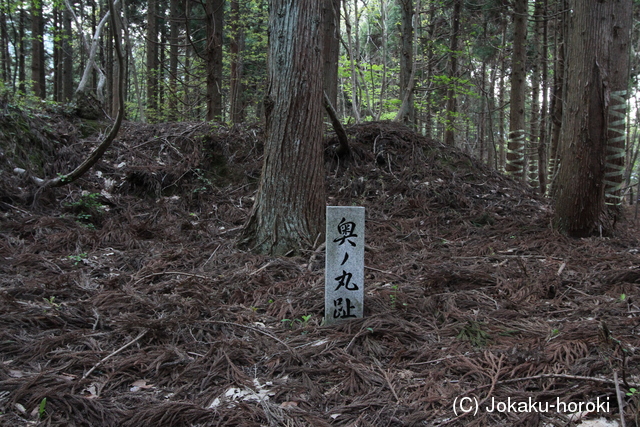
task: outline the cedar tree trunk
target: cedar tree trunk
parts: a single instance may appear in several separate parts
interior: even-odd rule
[[[244,230],[246,242],[259,252],[275,255],[282,255],[323,241],[325,200],[323,152],[323,71],[321,16],[321,3],[316,0],[272,0],[269,23],[268,91],[265,101],[266,131],[265,157],[260,184],[252,211]]]
[[[607,159],[615,162],[615,157],[607,158],[607,152],[615,151],[618,143],[611,138],[619,135],[615,122],[618,118],[612,112],[618,111],[620,102],[616,97],[627,88],[629,35],[631,26],[632,0],[575,0],[572,5],[573,11],[569,28],[567,58],[567,90],[566,109],[563,115],[561,135],[560,166],[556,196],[555,224],[562,231],[573,236],[580,237],[611,230],[604,220],[605,192],[605,175]]]

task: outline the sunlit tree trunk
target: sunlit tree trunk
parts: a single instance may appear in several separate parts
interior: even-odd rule
[[[316,0],[272,0],[270,15],[268,67],[268,92],[265,99],[266,135],[264,162],[259,188],[252,211],[244,232],[248,244],[257,251],[274,255],[283,255],[291,251],[295,253],[323,241],[325,200],[323,152],[323,68],[321,14],[321,3]]]
[[[540,121],[539,130],[538,159],[538,181],[541,194],[545,194],[547,190],[548,147],[547,139],[548,119],[548,88],[549,84],[548,79],[548,63],[547,59],[548,49],[547,45],[548,41],[548,21],[547,17],[548,9],[548,4],[547,0],[537,0],[537,2],[542,2],[541,11],[542,16],[539,17],[538,27],[539,37],[541,42],[540,49],[540,65],[542,88]]]
[[[566,110],[563,115],[561,135],[560,164],[556,194],[555,224],[562,231],[570,235],[581,237],[600,232],[609,232],[611,225],[605,216],[605,180],[611,180],[612,176],[604,173],[616,169],[607,165],[614,164],[618,159],[614,155],[621,149],[624,157],[624,138],[621,143],[615,139],[624,131],[624,118],[621,123],[614,123],[617,118],[614,112],[623,111],[628,77],[628,54],[632,12],[632,0],[575,0],[572,4],[573,11],[569,27],[567,57],[567,75],[572,76],[567,82]]]

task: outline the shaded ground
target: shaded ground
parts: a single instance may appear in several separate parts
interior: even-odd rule
[[[323,257],[320,251],[289,258],[271,258],[240,251],[235,244],[250,208],[261,166],[262,135],[259,128],[227,128],[195,123],[154,125],[127,124],[104,160],[79,184],[33,198],[33,189],[26,178],[9,174],[22,154],[3,146],[0,197],[0,425],[105,426],[244,426],[575,425],[569,417],[579,402],[607,402],[606,410],[582,415],[587,418],[621,419],[615,384],[620,387],[627,425],[635,425],[637,396],[623,396],[640,382],[638,362],[639,234],[633,218],[619,225],[620,236],[571,240],[550,230],[551,208],[508,179],[487,170],[466,155],[423,138],[396,124],[374,123],[351,127],[355,157],[349,161],[334,159],[330,140],[326,155],[329,204],[367,207],[365,317],[333,327],[320,326],[323,313]],[[86,154],[79,126],[53,118],[45,138],[61,145],[42,156],[46,175],[67,171]],[[513,402],[574,403],[565,410],[489,412],[484,408],[509,399]],[[454,404],[467,395],[481,405],[477,415],[454,412]]]

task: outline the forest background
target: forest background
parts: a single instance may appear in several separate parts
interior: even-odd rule
[[[325,89],[343,123],[400,119],[426,136],[460,148],[498,170],[511,172],[544,194],[550,191],[548,183],[555,177],[563,109],[567,28],[571,12],[568,0],[429,0],[322,0],[325,39],[325,62]],[[117,3],[124,20],[126,120],[146,122],[209,120],[231,123],[264,121],[263,101],[267,86],[268,0],[233,1],[149,0]],[[3,0],[0,9],[0,78],[5,99],[25,104],[78,102],[79,94],[89,94],[98,100],[104,114],[115,117],[117,110],[117,65],[106,3],[92,0],[41,0],[23,1]],[[637,183],[638,126],[640,111],[636,94],[638,82],[638,19],[632,20],[627,107],[624,183],[622,190],[633,200],[632,186]],[[520,89],[526,105],[522,112],[524,143],[509,148],[512,87],[514,55],[518,44],[524,48],[526,59],[524,83]],[[519,7],[526,12],[526,31],[522,40],[516,40],[515,18]],[[510,161],[508,151],[519,150]],[[89,119],[102,114],[85,112]],[[634,0],[634,19],[639,12]]]

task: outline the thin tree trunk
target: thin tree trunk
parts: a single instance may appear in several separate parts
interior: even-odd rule
[[[458,54],[458,44],[459,30],[462,0],[454,0],[452,18],[452,32],[450,44],[449,81],[449,86],[447,90],[446,103],[446,115],[444,141],[445,144],[453,146],[455,142],[455,136],[454,132],[455,124],[455,119],[457,112],[457,107],[456,88],[458,76],[458,66],[457,62]]]
[[[525,165],[525,155],[524,151],[526,146],[525,119],[526,68],[526,46],[527,12],[528,0],[515,0],[513,16],[514,24],[514,34],[511,78],[510,107],[509,134],[506,171],[515,177],[521,179],[526,180]]]
[[[547,139],[548,119],[548,63],[547,59],[548,49],[548,19],[546,18],[548,11],[548,0],[542,0],[542,12],[545,16],[541,20],[538,30],[540,32],[541,44],[541,58],[540,62],[542,86],[542,100],[539,133],[538,158],[538,180],[541,194],[546,194],[547,188],[548,149]]]
[[[157,120],[158,106],[158,60],[158,39],[157,41],[158,32],[157,13],[158,5],[157,0],[148,0],[146,45],[147,49],[146,56],[147,80],[147,117],[153,121]]]
[[[531,66],[531,98],[530,129],[530,135],[526,161],[528,173],[527,182],[535,189],[539,186],[538,173],[539,128],[540,126],[540,71],[539,64],[541,60],[541,37],[540,24],[544,19],[542,7],[542,0],[536,0],[534,11],[534,25],[531,39],[531,43],[533,48],[533,56]]]
[[[506,170],[506,154],[505,125],[506,121],[504,104],[505,106],[505,94],[506,90],[505,85],[505,77],[507,68],[506,61],[507,63],[506,55],[501,54],[500,65],[500,71],[499,69],[500,76],[498,86],[499,91],[498,96],[498,104],[499,108],[498,119],[498,128],[497,130],[500,137],[499,141],[497,165],[496,169],[502,171]],[[506,45],[506,34],[507,24],[506,19],[501,19],[502,31],[502,45]]]
[[[557,33],[556,38],[554,72],[554,84],[551,99],[551,140],[549,166],[550,193],[553,197],[555,193],[555,182],[559,165],[559,154],[560,138],[565,99],[564,85],[565,87],[565,59],[566,45],[565,40],[569,14],[568,9],[569,7],[568,0],[558,0],[556,13],[557,17],[555,27]]]
[[[340,20],[339,13],[342,0],[323,0],[323,9],[324,51],[323,55],[324,59],[324,89],[329,99],[332,106],[337,105],[338,85],[339,40],[340,28]]]
[[[243,61],[242,54],[244,47],[244,29],[241,23],[241,14],[240,3],[236,0],[232,0],[230,6],[230,33],[231,38],[230,43],[231,76],[230,81],[230,118],[233,123],[240,123],[244,121],[244,107]]]
[[[396,117],[396,120],[409,124],[415,124],[415,116],[414,97],[413,93],[415,82],[414,41],[414,30],[413,26],[414,10],[413,0],[398,0],[401,12],[400,29],[401,46],[400,59],[400,98],[403,100],[400,111]]]
[[[114,45],[120,72],[116,82],[119,82],[120,93],[118,97],[119,103],[119,109],[114,123],[109,132],[102,141],[78,167],[74,169],[71,173],[51,179],[45,181],[34,179],[41,184],[41,189],[45,189],[53,187],[59,187],[74,182],[87,172],[103,155],[116,137],[119,131],[124,115],[124,87],[123,83],[125,78],[124,73],[124,56],[122,51],[121,38],[121,23],[117,12],[113,3],[109,1],[109,6],[111,18],[111,26],[113,30],[114,38]]]
[[[222,120],[222,94],[221,90],[222,84],[222,53],[223,10],[224,0],[206,0],[206,16],[207,36],[206,59],[206,70],[207,76],[206,80],[207,92],[207,120],[211,121],[213,120],[218,121]]]
[[[384,104],[388,83],[388,66],[387,62],[388,52],[387,16],[387,0],[380,0],[380,22],[381,32],[382,54],[382,72],[380,92],[378,102],[380,106],[376,115],[376,120],[380,120],[380,118],[384,108]]]
[[[346,1],[343,1],[343,6],[345,26],[347,37],[347,53],[350,63],[352,86],[352,94],[351,105],[354,118],[356,123],[359,123],[361,119],[360,115],[358,95],[358,82],[352,39],[352,30],[349,13]]]
[[[18,28],[19,37],[18,44],[19,42],[18,55],[18,90],[22,95],[26,94],[26,74],[25,59],[26,55],[25,50],[25,27],[26,13],[21,6],[19,13],[19,30]]]
[[[31,78],[33,85],[33,89],[34,95],[42,99],[46,98],[45,73],[44,40],[44,27],[43,6],[41,1],[37,0],[32,0],[31,7],[31,38],[32,42],[31,55]]]

